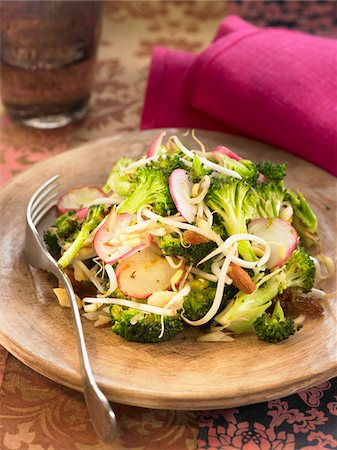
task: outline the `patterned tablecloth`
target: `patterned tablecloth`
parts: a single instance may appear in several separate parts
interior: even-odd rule
[[[334,2],[218,1],[191,2],[151,1],[111,1],[106,3],[90,114],[82,124],[48,132],[29,129],[12,123],[1,110],[0,167],[0,179],[1,185],[36,162],[93,139],[138,129],[152,46],[157,44],[190,51],[200,51],[210,42],[221,18],[227,13],[236,13],[259,25],[284,25],[336,37],[336,11]],[[278,449],[337,449],[337,380],[330,380],[304,392],[282,399],[256,405],[227,410],[199,412],[152,410],[113,404],[121,428],[113,449],[173,449]],[[37,450],[104,449],[109,447],[98,442],[89,421],[82,395],[44,378],[21,363],[0,346],[0,448],[8,450]]]

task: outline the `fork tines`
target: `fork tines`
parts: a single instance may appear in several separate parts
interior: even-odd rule
[[[27,210],[27,220],[31,219],[32,225],[36,226],[41,219],[46,213],[50,209],[56,204],[56,199],[59,195],[56,190],[59,185],[58,178],[59,180],[59,175],[55,175],[44,183],[35,193],[32,197],[29,203]]]

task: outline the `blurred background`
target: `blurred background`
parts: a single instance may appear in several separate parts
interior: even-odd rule
[[[0,182],[4,182],[11,176],[37,160],[47,157],[87,141],[139,128],[140,118],[150,63],[152,49],[157,45],[194,52],[199,52],[208,46],[215,34],[221,20],[227,15],[236,14],[259,26],[281,26],[304,31],[324,36],[337,37],[337,10],[335,1],[316,0],[308,1],[270,0],[266,1],[244,0],[173,1],[169,0],[145,1],[127,1],[103,1],[103,20],[89,113],[81,123],[50,131],[35,130],[15,123],[8,119],[2,106],[0,113],[0,151],[3,167]]]

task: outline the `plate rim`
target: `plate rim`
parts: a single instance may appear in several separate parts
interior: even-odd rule
[[[94,374],[97,384],[107,396],[110,401],[131,406],[155,409],[180,410],[188,410],[192,411],[209,410],[237,407],[269,401],[285,397],[300,392],[337,376],[337,367],[331,367],[323,372],[311,375],[304,379],[300,377],[295,383],[293,380],[287,384],[282,386],[281,395],[277,394],[274,388],[266,390],[261,389],[253,392],[247,393],[242,397],[229,398],[226,394],[223,394],[219,391],[212,393],[202,394],[198,393],[198,406],[192,405],[195,401],[195,392],[188,392],[184,391],[183,397],[177,397],[163,396],[163,393],[156,391],[149,392],[140,388],[132,388],[125,386],[110,384],[109,388]],[[60,383],[60,376],[56,374],[58,366],[53,363],[50,367],[50,360],[28,354],[33,358],[22,358],[20,352],[20,347],[13,346],[9,340],[6,347],[6,337],[5,340],[0,342],[9,352],[24,364],[39,374],[49,379],[70,389],[83,393],[80,377],[76,377],[78,383],[69,381],[65,376]],[[49,366],[49,370],[41,370],[37,363],[39,361],[45,361],[46,365],[41,367]],[[256,396],[261,396],[261,400],[257,401]],[[4,336],[0,331],[0,338]],[[211,402],[213,407],[208,407]],[[133,395],[137,396],[136,400]]]

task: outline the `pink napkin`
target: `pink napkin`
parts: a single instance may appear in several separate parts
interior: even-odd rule
[[[199,128],[244,134],[284,149],[312,162],[337,176],[336,158],[337,118],[336,98],[337,90],[336,40],[278,28],[258,28],[235,16],[228,16],[221,24],[214,40],[209,47],[198,55],[156,47],[153,53],[141,124],[141,128],[187,127]]]

